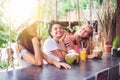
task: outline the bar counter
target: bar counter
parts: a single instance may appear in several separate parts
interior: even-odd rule
[[[15,69],[11,71],[5,72],[0,72],[0,80],[99,80],[96,78],[97,74],[98,73],[105,69],[109,69],[109,80],[114,80],[118,78],[119,76],[119,69],[120,57],[113,57],[110,55],[105,55],[101,58],[103,59],[98,59],[86,60],[86,62],[80,62],[80,63],[75,65],[71,65],[72,67],[71,69],[67,70],[63,69],[59,69],[52,65],[48,64],[45,65],[41,67],[37,67],[33,66],[25,68],[19,69]]]

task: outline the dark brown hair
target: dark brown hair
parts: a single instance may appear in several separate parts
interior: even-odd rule
[[[54,21],[52,21],[49,23],[48,32],[51,37],[53,37],[50,32],[51,32],[52,28],[54,24],[58,24],[62,26],[63,26],[60,22]]]

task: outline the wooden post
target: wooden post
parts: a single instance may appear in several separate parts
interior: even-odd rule
[[[79,4],[79,0],[78,1],[78,24],[80,27],[80,11]]]
[[[120,30],[119,32],[120,28],[120,0],[116,0],[117,2],[116,15],[116,37],[117,35],[120,39]],[[120,40],[119,43],[118,47],[120,47]]]
[[[14,52],[12,48],[11,47],[12,42],[12,38],[11,25],[12,27],[11,18],[12,20],[11,11],[11,0],[9,2],[9,13],[10,11],[9,16],[9,48],[7,48],[7,53],[8,57],[7,60],[8,58],[7,63],[8,61],[7,66],[7,70],[6,68],[7,72],[9,67],[11,64],[13,69],[14,69]]]
[[[57,0],[51,0],[51,6],[52,4],[51,8],[52,12],[51,16],[52,14],[52,19],[53,21],[57,21],[57,13],[58,15],[57,10]]]
[[[40,13],[40,0],[38,0],[38,19],[41,20]],[[40,26],[39,24],[38,33],[40,37]]]

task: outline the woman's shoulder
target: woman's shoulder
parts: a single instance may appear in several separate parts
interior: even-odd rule
[[[47,38],[49,39],[46,39],[44,43],[51,43],[55,41],[51,38]]]
[[[54,39],[50,38],[49,38],[45,40],[43,46],[43,47],[47,48],[45,47],[51,47],[56,45],[57,44]]]

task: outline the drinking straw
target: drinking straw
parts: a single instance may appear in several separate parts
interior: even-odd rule
[[[81,41],[81,46],[83,50],[83,41]]]

